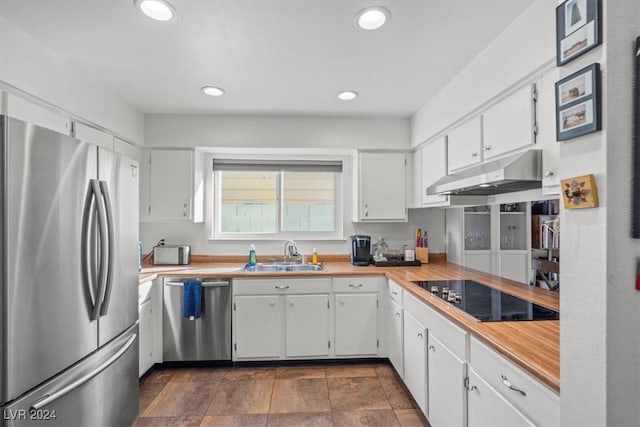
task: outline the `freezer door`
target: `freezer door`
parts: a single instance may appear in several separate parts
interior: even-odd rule
[[[105,344],[138,320],[138,217],[138,162],[104,149],[100,148],[98,154],[98,175],[102,192],[107,208],[110,225],[109,238],[110,243],[107,282],[103,300],[100,309],[99,345]]]
[[[138,342],[137,325],[80,363],[26,395],[2,408],[2,419],[5,427],[16,427],[40,425],[49,427],[58,426],[131,426],[137,415],[138,407]]]
[[[97,175],[97,149],[71,137],[0,115],[2,164],[2,224],[3,258],[0,287],[1,301],[0,314],[0,353],[4,359],[0,365],[0,405],[11,400],[55,375],[97,349],[97,322],[90,320],[95,289],[89,287],[83,277],[82,237],[83,209],[90,186],[88,181]]]

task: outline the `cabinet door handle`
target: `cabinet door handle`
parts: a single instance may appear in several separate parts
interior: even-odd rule
[[[418,333],[417,336],[418,338],[422,339],[423,338],[423,334],[422,333]]]
[[[544,173],[544,177],[550,177],[554,175],[554,172],[549,170],[545,170]]]
[[[395,314],[396,317],[400,317],[400,315],[397,311]]]
[[[435,348],[433,345],[429,345],[428,348],[430,350],[434,352],[435,352],[436,349]]]
[[[492,145],[488,145],[484,147],[485,152],[486,151],[490,151],[492,147],[490,146]]]
[[[344,300],[340,300],[340,304],[343,305],[344,305]]]
[[[397,295],[398,295],[398,292],[394,291],[392,291],[392,294]]]
[[[187,217],[187,208],[188,206],[186,202],[183,206],[183,216],[186,217]]]
[[[294,302],[293,301],[289,301],[289,305],[292,306],[294,305]]]
[[[368,204],[366,204],[364,205],[365,211],[365,217],[368,217]]]
[[[469,387],[469,391],[473,391],[478,390],[477,386],[474,385],[470,385]]]
[[[270,306],[274,306],[275,304],[275,302],[274,301],[270,301]]]
[[[479,152],[475,151],[471,153],[471,156],[474,158],[478,157],[478,153]]]
[[[517,392],[524,396],[526,396],[526,392],[525,392],[521,389],[513,385],[508,379],[505,375],[501,375],[502,383],[507,387],[512,390]]]
[[[291,286],[287,285],[276,285],[275,288],[278,289],[287,289]]]
[[[349,288],[350,287],[358,288],[363,286],[363,284],[361,283],[359,284],[349,284]]]

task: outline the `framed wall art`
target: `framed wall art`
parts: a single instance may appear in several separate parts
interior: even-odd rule
[[[600,84],[600,67],[598,63],[594,63],[559,81],[555,84],[556,104],[556,140],[561,141],[601,130]]]
[[[593,174],[582,176],[567,179],[563,179],[561,185],[563,196],[564,205],[566,209],[574,209],[598,207],[599,203],[596,182]]]
[[[601,36],[601,9],[600,0],[566,0],[556,8],[556,56],[558,66],[563,65],[580,56],[602,43]]]

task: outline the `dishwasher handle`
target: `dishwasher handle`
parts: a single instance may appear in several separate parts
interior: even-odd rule
[[[202,283],[202,287],[228,287],[230,286],[230,282],[228,281],[203,281]],[[170,286],[177,286],[181,287],[185,285],[183,281],[168,281],[163,284]]]

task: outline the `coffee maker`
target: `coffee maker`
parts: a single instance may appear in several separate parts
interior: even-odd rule
[[[360,266],[365,266],[370,264],[371,242],[371,237],[366,235],[351,235],[351,245],[350,260],[353,265]]]

